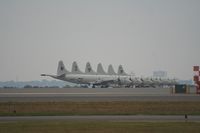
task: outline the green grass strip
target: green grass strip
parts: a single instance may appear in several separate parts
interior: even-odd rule
[[[80,133],[78,132],[85,133],[101,133],[99,132],[108,133],[127,133],[131,132],[138,133],[145,133],[149,132],[154,133],[186,133],[190,132],[195,133],[199,133],[200,129],[200,123],[190,122],[78,122],[58,121],[23,121],[19,122],[0,122],[0,132],[3,133],[56,133]]]
[[[180,102],[158,101],[152,102],[141,101],[137,101],[139,102],[133,101],[124,102],[118,101],[120,102],[4,102],[6,103],[1,102],[0,105],[0,116],[21,116],[36,115],[40,116],[45,115],[141,115],[181,115],[185,114],[192,115],[200,115],[200,102],[196,101],[197,102],[190,101],[192,102],[186,101],[188,102]]]

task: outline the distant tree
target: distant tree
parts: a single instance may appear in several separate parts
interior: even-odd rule
[[[17,87],[7,86],[2,87],[5,88],[15,88]]]
[[[61,88],[58,86],[49,86],[49,88]]]
[[[25,85],[24,88],[34,88],[30,85]]]
[[[69,85],[65,85],[65,86],[62,87],[64,88],[73,88]]]
[[[39,86],[33,86],[33,88],[39,88]]]

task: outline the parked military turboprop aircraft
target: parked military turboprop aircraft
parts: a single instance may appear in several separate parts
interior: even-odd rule
[[[95,86],[99,85],[104,86],[109,86],[107,85],[112,84],[116,81],[117,81],[116,75],[113,74],[111,75],[106,74],[101,64],[98,65],[98,69],[97,73],[93,70],[89,62],[86,64],[85,73],[81,72],[76,62],[73,62],[72,66],[72,70],[71,72],[67,71],[63,63],[63,61],[59,61],[57,71],[57,75],[41,74],[41,76],[49,76],[53,78],[57,79],[74,83],[81,84],[86,84]]]
[[[132,76],[125,73],[123,68],[122,65],[119,66],[118,71],[116,74],[112,66],[113,65],[109,65],[107,73],[104,70],[100,62],[97,67],[97,72],[94,71],[91,66],[89,62],[86,63],[85,73],[81,72],[76,62],[73,62],[71,72],[67,71],[65,67],[63,61],[59,61],[57,71],[57,75],[41,74],[41,76],[49,76],[53,78],[61,80],[79,84],[83,84],[92,85],[92,87],[99,86],[103,87],[114,86],[124,86],[128,87],[133,86],[146,86],[167,85],[173,85],[177,82],[173,82],[170,80],[164,81],[155,79],[141,78],[132,77]]]

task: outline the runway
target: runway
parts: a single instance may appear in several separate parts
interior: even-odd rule
[[[184,121],[191,122],[200,122],[200,116],[187,116],[187,118],[186,120],[184,115],[167,115],[169,116],[163,115],[104,115],[98,116],[100,115],[96,115],[94,116],[26,116],[4,117],[0,117],[0,121],[6,122],[7,121],[44,121],[42,120],[49,121],[55,121],[59,120],[72,121],[120,121],[124,122],[128,121],[133,122],[186,122]]]
[[[18,89],[9,88],[5,89],[0,89],[0,102],[22,102],[27,101],[25,102],[54,101],[200,101],[200,95],[194,94],[195,93],[189,94],[172,94],[172,89],[168,88],[40,88],[22,89]],[[195,90],[190,91],[191,92]]]

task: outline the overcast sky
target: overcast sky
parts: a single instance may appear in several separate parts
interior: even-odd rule
[[[25,81],[30,80],[40,80],[45,78],[39,76],[42,73],[56,74],[57,64],[59,60],[63,60],[68,70],[71,70],[71,63],[76,60],[81,70],[85,70],[85,65],[87,61],[91,62],[92,67],[96,70],[97,65],[100,61],[106,71],[109,64],[113,64],[115,71],[117,71],[118,65],[122,64],[126,72],[134,72],[136,76],[151,76],[153,71],[158,70],[162,70],[167,71],[169,77],[175,77],[181,79],[192,79],[193,74],[192,65],[200,65],[200,0],[0,0],[0,81],[15,80]]]

